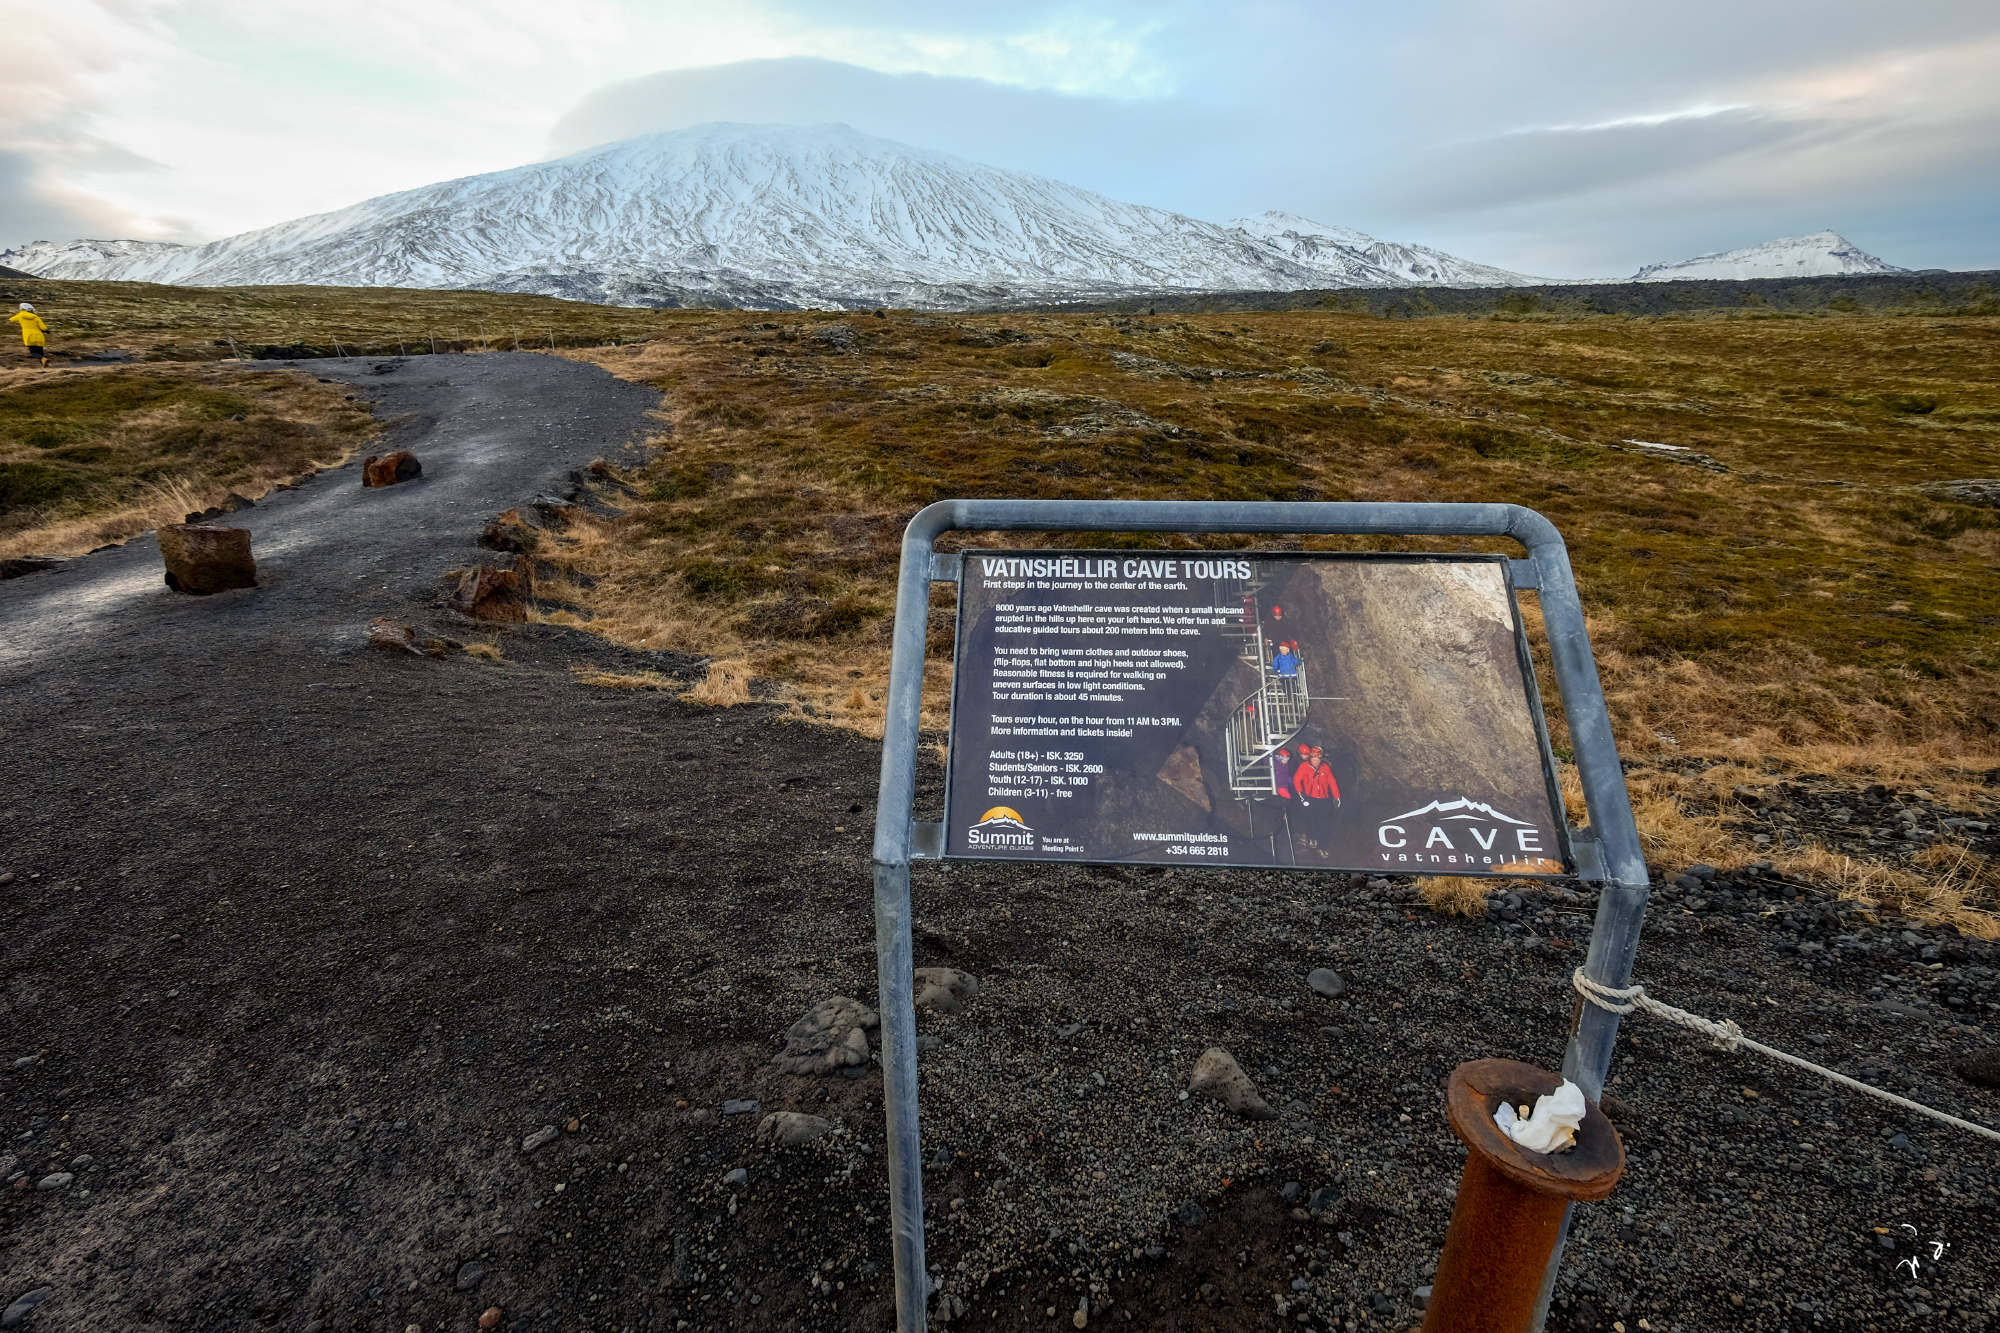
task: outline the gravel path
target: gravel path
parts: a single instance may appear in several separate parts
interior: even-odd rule
[[[570,472],[601,456],[615,456],[657,427],[650,417],[659,395],[581,363],[532,354],[492,353],[470,356],[312,360],[278,363],[352,386],[386,424],[374,451],[413,450],[425,468],[417,482],[370,490],[359,486],[360,459],[218,521],[250,530],[262,587],[211,598],[174,597],[164,592],[159,549],[151,534],[41,574],[0,583],[0,616],[10,631],[0,639],[0,671],[33,675],[74,661],[86,672],[124,647],[160,662],[191,651],[197,656],[279,647],[311,657],[347,652],[363,641],[371,618],[430,607],[444,571],[487,555],[474,542],[488,517],[560,485]]]
[[[148,542],[0,585],[0,693],[14,721],[0,756],[0,1142],[0,1304],[48,1287],[26,1330],[463,1330],[494,1306],[507,1330],[876,1329],[891,1322],[878,1070],[811,1078],[772,1065],[789,1026],[821,999],[874,996],[866,856],[877,748],[758,705],[711,711],[658,692],[581,689],[568,666],[638,666],[692,679],[690,660],[628,653],[551,626],[507,630],[505,662],[388,656],[361,643],[374,616],[433,617],[441,571],[476,556],[479,525],[644,431],[652,395],[554,358],[493,356],[306,366],[352,379],[426,463],[422,484],[364,493],[348,468],[248,511],[268,585],[200,600],[167,594]],[[1212,871],[970,865],[919,869],[917,961],[980,976],[962,1012],[920,1015],[935,1314],[974,1328],[1388,1329],[1415,1325],[1463,1158],[1442,1121],[1439,1081],[1458,1062],[1492,1055],[1556,1064],[1592,902],[1574,891],[1496,901],[1487,919],[1434,918],[1403,881]],[[2000,1325],[2000,1149],[1639,1019],[1628,1022],[1610,1092],[1632,1165],[1611,1201],[1582,1211],[1551,1328],[1976,1329]],[[1992,947],[1890,920],[1866,922],[1765,873],[1675,883],[1665,866],[1638,971],[1660,997],[1958,1114],[2000,1125],[2000,1094],[1952,1072],[2000,1022]],[[1183,1090],[1198,1055],[1226,1046],[1281,1116],[1248,1123]],[[766,1112],[821,1116],[833,1132],[790,1149],[754,1141]],[[1885,812],[1897,793],[1854,793],[1838,807]],[[1304,984],[1323,965],[1348,982],[1334,999]],[[935,809],[942,774],[931,766],[920,798]]]

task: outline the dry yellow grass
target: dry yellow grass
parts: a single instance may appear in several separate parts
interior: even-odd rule
[[[739,661],[719,661],[711,663],[703,680],[681,696],[685,701],[719,707],[727,707],[749,703],[752,698],[749,686],[753,675],[748,663]]]
[[[1507,882],[1498,880],[1458,876],[1432,876],[1417,879],[1417,886],[1427,906],[1436,914],[1451,916],[1480,916],[1486,911],[1486,895]]]
[[[627,673],[611,672],[596,668],[572,668],[573,676],[578,684],[599,688],[616,689],[651,690],[679,689],[684,682],[673,677],[652,671],[644,671]]]
[[[463,650],[466,655],[486,661],[505,661],[504,652],[497,644],[480,642],[465,643]]]

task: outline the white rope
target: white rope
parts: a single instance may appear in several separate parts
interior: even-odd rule
[[[1803,1069],[1851,1089],[1878,1098],[2000,1143],[2000,1132],[1936,1110],[1745,1037],[1737,1023],[1729,1019],[1718,1023],[1651,998],[1639,984],[1621,990],[1591,982],[1580,965],[1572,974],[1573,986],[1586,1000],[1610,1012],[1623,1015],[1639,1009],[1706,1036],[1720,1048],[1733,1052],[1741,1046]]]

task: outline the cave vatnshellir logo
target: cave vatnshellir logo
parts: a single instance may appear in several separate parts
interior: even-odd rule
[[[1560,873],[1562,866],[1549,844],[1553,839],[1539,826],[1501,812],[1488,804],[1461,797],[1449,801],[1437,800],[1384,821],[1377,827],[1378,855],[1385,864],[1464,869],[1476,868],[1494,873],[1539,874]]]
[[[968,831],[968,845],[972,847],[1033,849],[1035,840],[1033,830],[1015,809],[998,805],[986,811]]]

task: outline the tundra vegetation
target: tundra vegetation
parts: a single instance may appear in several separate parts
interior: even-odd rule
[[[574,608],[547,613],[638,648],[693,650],[715,659],[708,697],[726,704],[762,680],[807,720],[879,734],[899,531],[920,505],[952,496],[1513,501],[1547,514],[1567,536],[1649,853],[1660,867],[1770,859],[1850,896],[2000,934],[2000,876],[1957,832],[1900,857],[1772,822],[1773,799],[1804,784],[1926,794],[1937,807],[1988,813],[2000,781],[2000,510],[1947,483],[2000,476],[2000,317],[1927,311],[1799,316],[1739,307],[1643,318],[1514,312],[1407,319],[1330,309],[1178,314],[649,311],[469,292],[142,288],[138,284],[13,283],[57,322],[59,351],[109,345],[208,365],[77,372],[93,376],[248,375],[214,356],[352,346],[376,355],[407,348],[511,349],[514,328],[666,394],[655,457],[619,474],[633,498],[615,518],[579,517],[542,535],[535,557],[574,578]],[[1313,538],[1283,541],[1118,534],[957,534],[965,546],[1421,548],[1425,542]],[[942,589],[933,595],[925,723],[941,736],[949,692],[952,603]],[[0,382],[0,431],[40,382],[19,370]],[[1559,701],[1546,698],[1559,754],[1567,748]]]

